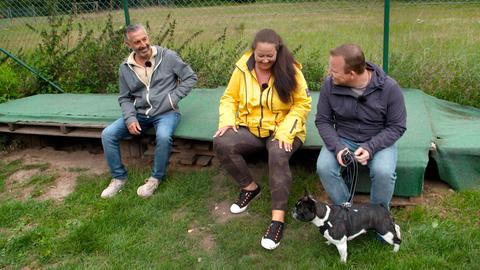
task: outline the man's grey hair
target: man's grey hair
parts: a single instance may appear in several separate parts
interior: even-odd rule
[[[139,30],[143,30],[147,35],[147,32],[145,28],[142,24],[136,23],[138,24],[133,24],[126,26],[125,31],[125,39],[127,42],[128,38],[128,33],[135,32]]]

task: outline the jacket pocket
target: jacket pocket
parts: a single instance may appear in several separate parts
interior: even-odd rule
[[[168,100],[172,109],[177,112],[179,111],[178,104],[174,104],[174,102],[172,98],[170,93],[168,93]]]
[[[136,98],[135,96],[134,103],[134,107],[137,109],[143,109],[147,107],[147,105],[146,98],[141,96],[137,96]]]

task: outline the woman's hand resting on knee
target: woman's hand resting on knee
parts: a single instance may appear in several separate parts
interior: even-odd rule
[[[279,147],[280,149],[284,149],[287,152],[291,152],[293,147],[293,145],[289,143],[279,140],[278,139]],[[275,140],[277,139],[274,139],[271,141]]]
[[[237,127],[233,125],[229,125],[227,126],[226,126],[219,128],[213,136],[213,137],[222,136],[227,130],[231,128],[232,129],[236,132],[238,132],[237,128],[235,128]]]

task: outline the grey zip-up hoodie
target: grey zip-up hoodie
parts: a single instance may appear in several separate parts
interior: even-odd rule
[[[147,85],[141,80],[126,60],[120,65],[119,72],[119,96],[118,101],[121,107],[124,120],[127,126],[133,122],[137,121],[136,117],[137,113],[149,116],[155,116],[173,110],[178,111],[178,102],[190,92],[197,80],[197,76],[193,71],[174,51],[156,46],[157,54],[155,58],[155,64],[150,81]]]
[[[397,82],[383,72],[378,66],[367,62],[367,69],[372,70],[372,77],[361,99],[357,99],[349,87],[335,85],[331,77],[327,77],[322,86],[319,97],[315,122],[319,133],[328,149],[336,154],[346,147],[340,138],[344,138],[358,143],[370,153],[370,159],[378,151],[393,145],[403,134],[406,130],[406,109],[402,92]]]

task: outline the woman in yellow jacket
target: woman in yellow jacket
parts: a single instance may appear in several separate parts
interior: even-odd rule
[[[219,128],[214,137],[214,147],[217,158],[241,188],[238,201],[231,205],[230,211],[235,214],[245,211],[252,199],[259,195],[261,188],[249,170],[243,156],[249,154],[266,149],[268,153],[269,183],[272,200],[272,220],[266,232],[261,241],[261,245],[267,249],[275,249],[279,244],[283,234],[285,213],[292,182],[289,160],[291,156],[305,141],[306,131],[305,125],[308,114],[311,108],[311,99],[307,85],[302,73],[300,64],[296,62],[292,54],[285,45],[279,35],[271,29],[263,29],[257,33],[252,44],[252,50],[248,52],[237,62],[229,83],[220,101],[219,116]]]

